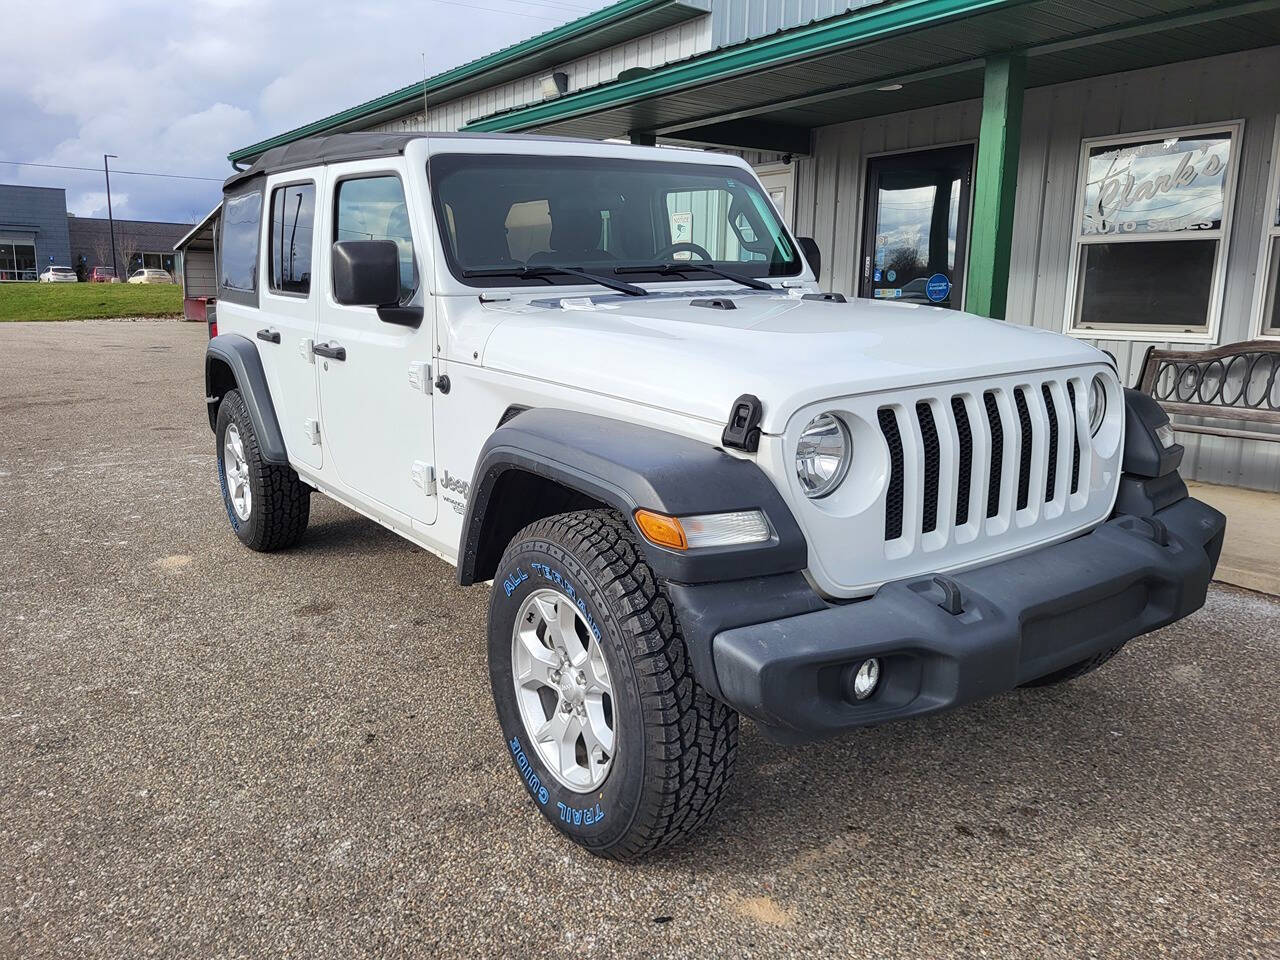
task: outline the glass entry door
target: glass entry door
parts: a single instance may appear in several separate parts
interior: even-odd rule
[[[862,247],[864,251],[859,296],[962,309],[973,165],[973,146],[965,145],[872,158],[868,163],[866,210]]]

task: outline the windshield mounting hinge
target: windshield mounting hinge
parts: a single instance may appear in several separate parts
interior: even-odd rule
[[[726,447],[731,447],[754,453],[758,450],[761,431],[759,426],[763,410],[761,402],[755,395],[743,394],[734,402],[728,422],[722,435],[722,444]]]

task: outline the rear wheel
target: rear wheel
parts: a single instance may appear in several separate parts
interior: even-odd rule
[[[1126,645],[1122,642],[1116,646],[1054,672],[1020,685],[1024,687],[1038,687],[1051,686],[1070,681],[1098,669],[1118,653]]]
[[[608,510],[568,513],[533,523],[515,536],[498,567],[490,599],[488,651],[491,685],[507,751],[536,806],[561,832],[595,854],[630,860],[686,836],[707,820],[724,793],[736,760],[738,714],[710,697],[693,676],[672,607],[620,516]]]
[[[310,490],[287,464],[268,464],[262,459],[257,436],[243,398],[238,390],[231,390],[223,398],[218,410],[215,433],[217,448],[219,481],[229,522],[239,539],[251,549],[266,552],[284,549],[297,543],[305,532],[309,517]]]

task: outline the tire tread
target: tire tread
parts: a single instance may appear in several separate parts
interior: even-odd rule
[[[619,615],[617,621],[639,682],[645,734],[646,782],[657,788],[646,792],[628,833],[612,847],[595,852],[619,860],[632,860],[687,837],[707,821],[727,790],[736,761],[739,727],[738,713],[711,697],[694,676],[672,604],[644,558],[623,518],[612,510],[587,510],[536,520],[513,538],[508,554],[531,541],[547,541],[569,551],[586,566]]]

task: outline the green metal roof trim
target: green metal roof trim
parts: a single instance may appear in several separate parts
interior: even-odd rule
[[[797,59],[805,59],[896,33],[901,33],[972,15],[1022,5],[1033,0],[904,0],[895,4],[875,7],[726,47],[655,69],[642,77],[604,84],[543,103],[515,108],[472,121],[465,129],[480,131],[515,131],[639,100]]]
[[[483,57],[302,126],[232,152],[227,157],[233,162],[252,160],[266,150],[320,133],[331,132],[390,110],[420,103],[424,96],[434,103],[468,93],[466,87],[478,89],[530,74],[540,68],[539,61],[544,59],[549,64],[565,59],[565,47],[575,42],[598,41],[602,32],[624,28],[632,21],[637,21],[633,30],[624,30],[607,44],[620,43],[635,36],[709,13],[707,0],[620,0],[595,12]],[[664,23],[649,23],[643,16],[657,11],[665,12]]]

